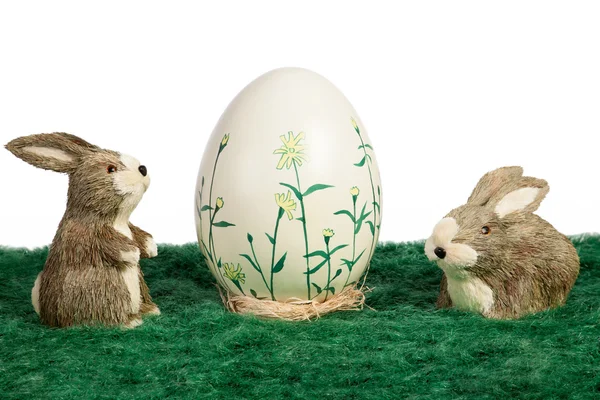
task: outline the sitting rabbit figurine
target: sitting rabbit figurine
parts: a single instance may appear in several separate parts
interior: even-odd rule
[[[481,178],[466,204],[453,210],[435,226],[433,233],[426,242],[425,252],[429,259],[436,262],[444,272],[437,304],[438,308],[448,308],[453,306],[460,310],[479,313],[488,318],[511,319],[564,304],[579,272],[579,260],[577,252],[569,239],[557,231],[552,225],[533,213],[550,190],[546,181],[530,177],[522,177],[522,167],[504,167],[488,173]]]
[[[43,322],[54,327],[89,324],[119,325],[132,328],[142,324],[141,314],[160,314],[158,307],[153,303],[139,265],[139,259],[157,256],[157,247],[151,235],[129,223],[129,217],[148,188],[150,181],[146,167],[133,157],[97,147],[75,136],[65,133],[35,134],[18,138],[7,144],[6,148],[16,156],[37,167],[68,174],[69,180],[67,207],[49,251],[43,271],[37,277],[32,292],[32,304]]]

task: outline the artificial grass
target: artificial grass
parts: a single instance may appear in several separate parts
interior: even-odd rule
[[[31,287],[44,262],[48,249],[33,250],[0,248],[0,399],[126,398],[265,399],[381,399],[418,398],[487,399],[517,397],[534,399],[599,398],[600,392],[600,236],[573,238],[581,258],[581,273],[565,307],[513,321],[496,321],[452,310],[434,310],[441,272],[423,256],[423,243],[384,244],[377,247],[368,282],[373,289],[366,302],[376,310],[332,314],[314,322],[293,323],[261,320],[226,312],[195,244],[180,246],[160,245],[158,258],[142,261],[151,292],[163,315],[150,319],[134,330],[86,328],[50,329],[41,325],[30,303]]]

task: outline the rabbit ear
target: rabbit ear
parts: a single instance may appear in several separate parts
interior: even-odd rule
[[[69,173],[74,170],[80,157],[98,148],[90,144],[75,136],[64,133],[52,133],[50,134],[40,134],[21,137],[13,140],[6,145],[6,148],[19,158],[30,164],[39,168],[51,170],[58,172]]]
[[[72,142],[73,144],[78,145],[86,149],[93,151],[100,150],[98,146],[91,144],[88,142],[77,136],[70,134],[62,132],[58,132],[53,134],[58,135]]]
[[[512,167],[503,167],[487,173],[481,178],[468,200],[467,203],[472,205],[483,206],[487,205],[494,196],[505,187],[510,182],[521,177],[523,173],[523,169],[517,165]]]
[[[538,209],[538,207],[549,191],[549,185],[545,180],[528,177],[524,177],[515,181],[507,188],[508,192],[499,199],[495,205],[494,212],[501,218],[509,214],[516,212],[531,213]]]

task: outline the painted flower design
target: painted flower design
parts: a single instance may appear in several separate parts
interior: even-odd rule
[[[323,229],[322,233],[324,237],[331,237],[335,235],[334,231],[332,229],[326,228],[328,229]]]
[[[224,201],[222,197],[213,198],[213,192],[215,176],[219,160],[230,139],[230,134],[227,132],[219,143],[219,148],[214,163],[208,191],[208,203],[203,205],[203,195],[205,188],[205,177],[202,175],[201,187],[199,191],[199,204],[197,207],[198,216],[200,221],[200,244],[204,255],[208,262],[208,266],[215,276],[219,284],[228,291],[229,289],[225,277],[222,273],[222,268],[221,257],[218,256],[215,244],[215,235],[214,228],[225,228],[235,226],[233,223],[223,220],[215,221],[216,216],[224,206]],[[205,238],[202,229],[204,220],[208,220],[209,227],[208,238]],[[237,281],[232,281],[239,289],[243,294],[243,290]],[[208,218],[203,218],[203,213],[208,213]]]
[[[357,133],[360,133],[360,131],[357,123],[355,119],[351,117],[351,121],[353,126]]]
[[[324,237],[324,241],[326,245],[328,245],[331,239],[335,234],[333,230],[328,228],[324,229],[323,229],[322,233]]]
[[[236,268],[233,263],[223,263],[224,276],[229,279],[233,282],[238,282],[244,284],[246,275],[242,271],[240,264],[238,264]]]
[[[291,211],[296,210],[296,203],[291,197],[291,191],[288,190],[287,195],[275,193],[275,199],[278,206],[286,212],[289,220],[293,220],[293,215]]]
[[[353,196],[358,196],[360,193],[360,191],[358,187],[355,186],[350,189],[350,194]]]
[[[306,162],[306,156],[303,152],[305,146],[298,144],[304,137],[304,132],[300,132],[295,137],[292,131],[289,131],[287,139],[285,135],[280,136],[281,141],[283,142],[283,146],[280,148],[275,150],[273,154],[281,154],[281,157],[277,166],[277,169],[283,169],[284,165],[289,170],[295,162],[300,167],[305,160]]]
[[[221,150],[227,145],[229,140],[230,134],[225,134],[220,144],[220,148]]]

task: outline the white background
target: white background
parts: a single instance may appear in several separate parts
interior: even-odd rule
[[[415,240],[427,237],[435,223],[452,208],[463,203],[483,172],[505,165],[523,165],[527,174],[549,180],[552,189],[538,212],[566,234],[600,231],[599,151],[597,144],[600,127],[600,2],[507,1],[499,2],[441,2],[261,1],[161,2],[83,2],[7,2],[0,4],[0,142],[4,144],[16,136],[64,130],[101,146],[134,155],[147,165],[153,182],[131,220],[154,235],[158,242],[182,243],[195,241],[193,196],[197,172],[207,138],[227,105],[244,86],[264,72],[287,65],[309,68],[330,79],[355,106],[375,146],[385,192],[381,240]],[[0,245],[32,247],[49,244],[64,210],[68,177],[33,168],[0,148],[1,191],[0,196]]]

